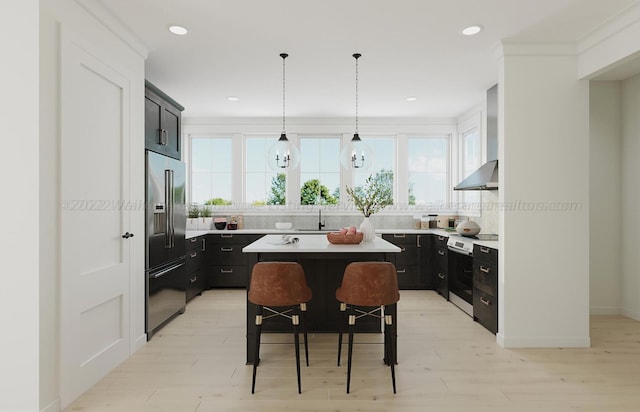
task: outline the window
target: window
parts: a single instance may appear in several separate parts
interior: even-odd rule
[[[338,204],[340,197],[340,138],[336,137],[300,137],[300,181],[301,185],[300,194],[300,203],[303,205],[326,204]]]
[[[232,198],[232,139],[228,137],[192,137],[190,150],[191,156],[190,168],[191,176],[191,202],[202,204],[231,204]]]
[[[449,136],[439,137],[409,137],[408,142],[408,197],[410,205],[444,204],[448,203],[449,187],[448,173],[449,169]]]
[[[462,178],[461,180],[467,177],[481,166],[482,157],[481,152],[481,135],[478,126],[474,128],[462,133],[461,152],[461,166]],[[474,191],[463,191],[461,197],[462,207],[466,209],[473,209],[479,207],[480,201],[481,201],[480,192]]]
[[[286,204],[286,174],[272,170],[268,163],[267,154],[270,147],[277,141],[277,136],[272,136],[268,137],[245,137],[245,190],[244,197],[245,203],[255,206],[272,205],[282,205]]]
[[[377,179],[381,179],[390,185],[393,193],[394,181],[396,168],[395,163],[396,142],[395,138],[389,137],[363,137],[363,141],[365,141],[371,152],[370,160],[371,164],[365,172],[355,168],[354,177],[354,186],[359,187],[363,185],[368,176],[372,175]],[[393,203],[393,198],[390,202]]]

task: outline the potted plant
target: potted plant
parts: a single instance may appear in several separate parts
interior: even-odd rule
[[[200,210],[198,205],[196,204],[191,204],[188,206],[187,213],[186,230],[196,230],[198,227],[198,218],[200,214]]]
[[[392,184],[393,174],[383,172],[379,172],[374,175],[370,175],[365,181],[365,184],[354,188],[347,186],[346,191],[354,205],[363,215],[364,219],[360,226],[360,231],[364,233],[364,242],[374,241],[375,231],[369,217],[378,212],[386,206],[393,203]]]
[[[198,220],[198,229],[203,230],[210,230],[212,227],[213,222],[212,213],[208,206],[207,205],[203,205],[202,209],[200,211],[200,217]]]

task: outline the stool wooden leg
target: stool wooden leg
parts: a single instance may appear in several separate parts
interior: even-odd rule
[[[350,306],[349,313],[348,321],[349,327],[348,325],[349,330],[348,351],[348,359],[347,382],[347,391],[346,389],[347,395],[350,391],[350,382],[352,362],[353,343],[354,333],[356,318],[354,308]]]
[[[256,327],[256,335],[255,346],[253,367],[252,386],[252,394],[254,394],[256,378],[257,367],[259,362],[259,353],[261,334],[261,329],[263,317],[263,306],[259,305],[257,306],[255,323]]]
[[[308,368],[309,364],[308,343],[308,338],[306,326],[306,313],[307,309],[306,307],[306,303],[301,303],[300,306],[300,311],[301,315],[300,318],[302,326],[304,338],[305,353],[306,361],[306,365]]]
[[[344,323],[346,323],[346,304],[341,302],[340,305],[340,313],[338,323],[339,329],[338,333],[339,333],[338,351],[337,366],[340,366],[341,356],[342,341],[343,327]]]
[[[298,393],[301,393],[300,361],[300,357],[299,338],[298,331],[299,319],[298,308],[295,308],[292,317],[294,340],[296,360],[297,379],[298,385]]]
[[[393,322],[393,315],[385,315],[385,339],[388,343],[388,348],[386,352],[388,353],[389,365],[390,363],[392,382],[394,395],[396,392],[395,367],[396,361],[394,355],[394,340],[392,336],[387,337],[387,335],[391,335],[391,333]]]

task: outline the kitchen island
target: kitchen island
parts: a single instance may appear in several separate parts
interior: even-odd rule
[[[345,268],[349,263],[359,261],[388,261],[391,253],[398,253],[402,250],[393,244],[377,236],[372,242],[365,242],[355,245],[331,245],[324,234],[296,235],[297,243],[283,244],[283,235],[267,235],[241,249],[248,254],[249,262],[248,267],[252,268],[255,263],[262,261],[292,261],[300,263],[304,269],[307,283],[313,292],[313,297],[307,306],[307,331],[312,332],[338,332],[339,304],[335,297],[335,291],[340,286]],[[247,363],[253,363],[254,344],[255,338],[254,321],[257,308],[247,300]],[[381,332],[381,324],[379,320],[372,318],[362,318],[356,326],[358,332]],[[263,332],[291,332],[291,324],[283,318],[282,322],[278,319],[263,324]],[[388,313],[396,314],[396,305],[389,305],[386,309]],[[248,292],[251,277],[249,272],[247,279],[247,290]],[[392,335],[395,339],[395,323]]]

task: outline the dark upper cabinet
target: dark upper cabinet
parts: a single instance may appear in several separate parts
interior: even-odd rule
[[[145,81],[145,149],[166,155],[173,158],[180,159],[181,153],[181,113],[184,108],[148,81]]]

